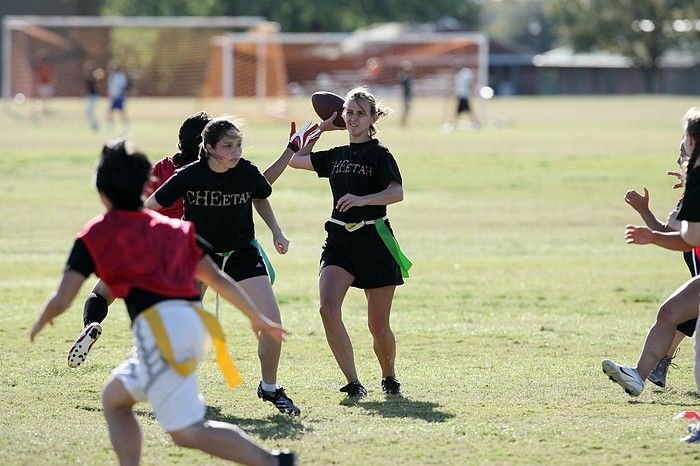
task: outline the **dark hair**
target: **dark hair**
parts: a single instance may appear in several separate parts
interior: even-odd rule
[[[199,147],[202,141],[202,133],[206,125],[211,121],[212,117],[205,112],[201,111],[185,119],[179,130],[179,139],[177,147],[179,152],[171,157],[176,168],[182,167],[196,161],[199,154]]]
[[[688,160],[685,166],[685,175],[687,179],[687,173],[695,168],[697,160],[700,156],[700,108],[694,107],[688,110],[685,115],[683,120],[684,122],[684,129],[686,134],[694,139],[695,145],[692,153],[688,155]]]
[[[201,159],[207,159],[209,155],[205,145],[210,145],[213,147],[221,140],[228,131],[233,130],[240,133],[240,131],[232,121],[226,118],[216,118],[209,121],[202,132],[202,143],[200,144],[199,157]]]
[[[151,169],[151,165],[144,153],[127,151],[125,140],[120,138],[108,142],[104,145],[96,170],[95,182],[97,189],[111,202],[113,209],[132,210],[138,210],[143,207],[143,191]]]
[[[378,119],[385,117],[391,114],[391,109],[384,107],[379,107],[374,96],[370,92],[368,88],[364,87],[358,87],[351,90],[346,94],[344,107],[347,107],[347,103],[352,100],[363,100],[369,104],[369,116],[377,116]],[[375,124],[374,123],[369,126],[369,136],[373,138],[377,131]]]

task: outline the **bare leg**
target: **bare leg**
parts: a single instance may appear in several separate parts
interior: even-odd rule
[[[133,413],[132,408],[135,403],[119,379],[111,377],[103,389],[102,398],[103,407],[109,431],[110,440],[119,460],[121,466],[138,465],[140,461],[141,451],[141,432],[137,421]]]
[[[326,266],[321,269],[319,281],[320,295],[320,312],[326,335],[327,341],[340,368],[349,383],[358,380],[351,341],[342,320],[342,303],[347,292],[354,279],[352,275],[338,266]]]
[[[271,286],[267,276],[258,276],[238,282],[239,284],[257,306],[261,313],[273,321],[281,324],[281,318],[280,311]],[[278,367],[281,353],[281,342],[277,342],[262,334],[259,339],[258,346],[258,356],[260,360],[262,377],[263,382],[270,384],[276,383]]]
[[[676,351],[678,347],[685,337],[686,335],[681,332],[677,331],[676,330],[674,339],[670,348],[667,354],[668,357],[673,358]]]
[[[697,392],[700,393],[700,345],[697,339],[699,334],[700,328],[700,319],[697,320],[695,333],[696,339],[694,347],[695,350],[694,369]]]
[[[238,427],[228,423],[213,421],[205,421],[181,430],[169,433],[176,445],[183,447],[197,449],[217,457],[229,460],[246,465],[275,466],[278,462],[277,458],[257,444]]]
[[[382,377],[395,376],[395,363],[396,351],[395,338],[390,326],[390,314],[395,287],[394,285],[384,287],[365,290],[368,303],[368,323],[370,331],[373,337],[373,347],[382,370]]]
[[[636,368],[641,378],[646,379],[650,372],[668,351],[672,344],[676,333],[676,326],[679,324],[698,316],[698,312],[700,305],[700,277],[694,277],[680,287],[663,303],[658,312],[656,321],[649,331]]]

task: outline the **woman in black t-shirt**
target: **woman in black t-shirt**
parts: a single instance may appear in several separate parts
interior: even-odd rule
[[[622,386],[629,395],[638,396],[644,390],[644,381],[655,366],[667,352],[673,341],[677,326],[692,319],[697,319],[700,302],[700,275],[692,278],[675,290],[660,307],[655,323],[648,332],[641,354],[635,367],[624,366],[606,359],[602,364],[604,373],[612,380]],[[700,235],[695,236],[688,226],[700,221],[700,168],[697,163],[700,156],[700,109],[691,109],[685,116],[684,148],[689,157],[686,163],[685,191],[681,207],[676,218],[681,222],[680,231],[668,232],[655,231],[643,226],[628,225],[625,232],[626,242],[632,244],[654,244],[672,250],[687,251],[700,244]],[[696,380],[700,388],[699,353],[696,344]],[[698,437],[700,442],[700,429]]]
[[[376,120],[388,114],[387,110],[377,106],[374,96],[365,88],[355,88],[346,95],[342,115],[347,127],[350,144],[319,152],[311,152],[315,140],[298,151],[289,163],[292,167],[314,171],[321,177],[328,178],[333,196],[333,207],[331,217],[325,225],[327,236],[321,256],[319,283],[320,293],[320,311],[328,343],[348,383],[340,390],[353,397],[366,397],[367,391],[359,381],[354,360],[352,344],[342,319],[341,305],[350,286],[364,289],[367,300],[369,326],[374,342],[374,350],[382,370],[382,389],[387,394],[400,394],[400,384],[395,374],[395,338],[390,326],[390,314],[395,288],[403,283],[403,277],[410,264],[401,253],[393,237],[386,215],[387,205],[399,202],[403,199],[402,179],[396,161],[387,148],[374,138]],[[321,131],[344,129],[333,124],[336,113],[319,125]]]
[[[179,200],[184,198],[184,219],[193,222],[198,234],[213,246],[212,258],[222,270],[240,285],[265,316],[276,323],[281,323],[280,311],[268,275],[268,271],[256,243],[252,213],[253,204],[272,231],[276,248],[281,254],[287,251],[288,241],[277,223],[267,198],[272,192],[271,185],[254,164],[242,158],[242,133],[232,122],[223,118],[217,118],[210,121],[203,130],[200,160],[186,166],[179,170],[160,187],[146,202],[146,207],[157,211]],[[257,390],[258,397],[273,404],[280,412],[299,416],[300,410],[286,394],[285,389],[277,384],[277,374],[281,351],[281,342],[260,335],[258,350],[261,367],[261,380]]]

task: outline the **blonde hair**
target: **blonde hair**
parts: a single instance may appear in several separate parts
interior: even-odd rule
[[[347,104],[352,100],[358,101],[361,100],[367,102],[369,105],[369,116],[377,116],[377,119],[389,116],[393,111],[389,108],[379,106],[374,96],[366,86],[360,86],[362,87],[357,87],[351,90],[346,94],[345,99],[344,109],[347,108]],[[369,136],[372,137],[376,134],[377,129],[374,123],[369,126]]]
[[[700,156],[700,108],[696,107],[691,107],[685,114],[683,118],[683,128],[686,135],[692,137],[696,143],[692,153],[688,155],[688,159],[685,165],[684,170],[686,177],[688,172],[690,172],[695,167]]]

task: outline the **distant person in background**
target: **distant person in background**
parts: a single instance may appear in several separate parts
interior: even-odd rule
[[[475,93],[475,83],[473,71],[466,66],[462,66],[457,72],[455,76],[454,86],[454,90],[457,102],[456,111],[452,120],[444,125],[444,130],[447,132],[453,131],[457,126],[460,116],[464,113],[468,113],[471,119],[472,127],[477,129],[482,126],[473,108],[470,99]]]
[[[126,110],[126,101],[128,92],[130,85],[130,81],[128,76],[118,63],[111,63],[109,69],[109,74],[107,84],[107,93],[110,100],[110,105],[107,116],[107,126],[111,129],[113,125],[113,114],[116,110],[120,113],[123,127],[123,132],[127,132],[129,128],[129,122]]]
[[[401,63],[401,68],[397,76],[397,79],[401,87],[401,92],[403,107],[402,106],[401,125],[402,127],[406,127],[408,122],[408,118],[411,107],[412,97],[413,99],[412,77],[411,73],[412,63],[408,60],[406,60]]]
[[[86,116],[90,125],[93,130],[97,130],[99,127],[99,123],[95,113],[95,108],[99,95],[97,86],[98,80],[102,78],[103,73],[101,69],[97,68],[92,60],[87,60],[83,66],[85,87],[87,100],[86,101]]]
[[[43,49],[38,52],[36,62],[34,67],[35,87],[37,102],[37,109],[38,113],[44,113],[48,111],[47,105],[49,100],[53,96],[55,88],[55,76],[54,69],[48,58],[48,52]]]

